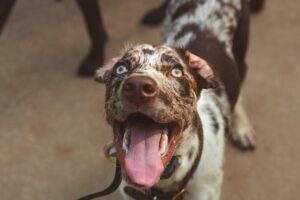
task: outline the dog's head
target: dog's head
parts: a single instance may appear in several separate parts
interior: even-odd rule
[[[165,46],[155,46],[143,44],[134,46],[125,51],[121,56],[113,59],[97,71],[96,80],[106,83],[106,102],[105,106],[108,123],[112,125],[114,132],[114,141],[117,152],[118,158],[120,160],[124,177],[131,183],[137,186],[146,187],[152,187],[159,179],[184,135],[183,132],[188,126],[196,115],[196,104],[202,88],[215,87],[218,85],[218,80],[212,68],[201,58],[187,51],[177,49]]]

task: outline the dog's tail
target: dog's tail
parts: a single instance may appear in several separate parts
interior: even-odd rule
[[[250,9],[252,13],[256,13],[260,12],[263,8],[265,3],[265,0],[249,0]]]

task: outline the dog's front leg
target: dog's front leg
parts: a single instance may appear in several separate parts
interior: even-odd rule
[[[187,193],[185,199],[188,200],[219,200],[220,198],[221,189],[223,178],[224,156],[225,140],[226,122],[223,111],[226,107],[226,113],[229,112],[229,108],[224,105],[223,109],[217,105],[219,105],[218,101],[222,100],[217,98],[212,92],[208,90],[209,91],[203,91],[201,95],[202,95],[198,104],[198,112],[202,121],[204,137],[203,150],[199,165],[194,175],[190,181],[187,186]]]
[[[13,7],[16,1],[17,0],[0,0],[0,35],[2,31],[6,22]]]
[[[187,200],[219,200],[220,198],[221,189],[223,178],[223,152],[218,153],[213,151],[210,155],[204,155],[200,162],[202,162],[197,170],[195,175],[191,181],[188,185],[188,191],[184,199]]]
[[[254,130],[249,120],[246,112],[243,106],[241,96],[240,96],[232,114],[232,116],[230,128],[230,138],[233,144],[237,146],[243,150],[253,150],[255,147]]]
[[[83,15],[88,32],[91,42],[91,46],[90,50],[88,54],[81,64],[77,74],[80,76],[92,76],[95,74],[95,70],[101,65],[103,64],[104,54],[104,48],[106,43],[108,39],[104,26],[101,14],[101,10],[100,6],[96,0],[76,0],[77,3]]]
[[[187,200],[219,200],[220,198],[221,188],[223,179],[224,145],[224,135],[222,136],[223,138],[216,136],[212,135],[216,140],[210,139],[212,141],[205,141],[204,146],[203,154],[200,163],[200,165],[192,179],[189,183],[187,189],[188,191],[184,199]],[[207,136],[205,140],[210,140]]]

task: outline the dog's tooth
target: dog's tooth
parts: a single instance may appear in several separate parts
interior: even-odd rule
[[[163,134],[167,134],[168,135],[169,130],[166,126],[164,129],[163,127]]]
[[[165,132],[164,134],[163,132],[160,144],[160,154],[163,155],[166,153],[168,145],[168,136]]]
[[[126,154],[127,154],[130,140],[130,131],[127,127],[124,133],[122,147]]]

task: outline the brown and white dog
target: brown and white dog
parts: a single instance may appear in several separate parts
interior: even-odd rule
[[[229,132],[235,143],[246,149],[251,149],[255,145],[250,124],[241,104],[239,96],[240,86],[245,76],[246,66],[245,60],[248,38],[249,12],[247,0],[172,0],[167,9],[164,32],[164,41],[162,45],[156,45],[142,44],[129,47],[120,56],[113,59],[97,71],[97,80],[106,84],[106,102],[105,106],[108,123],[114,128],[114,143],[124,179],[121,190],[125,198],[131,197],[135,199],[154,199],[219,200],[223,174],[224,150],[224,133]],[[169,175],[164,177],[167,170]]]

